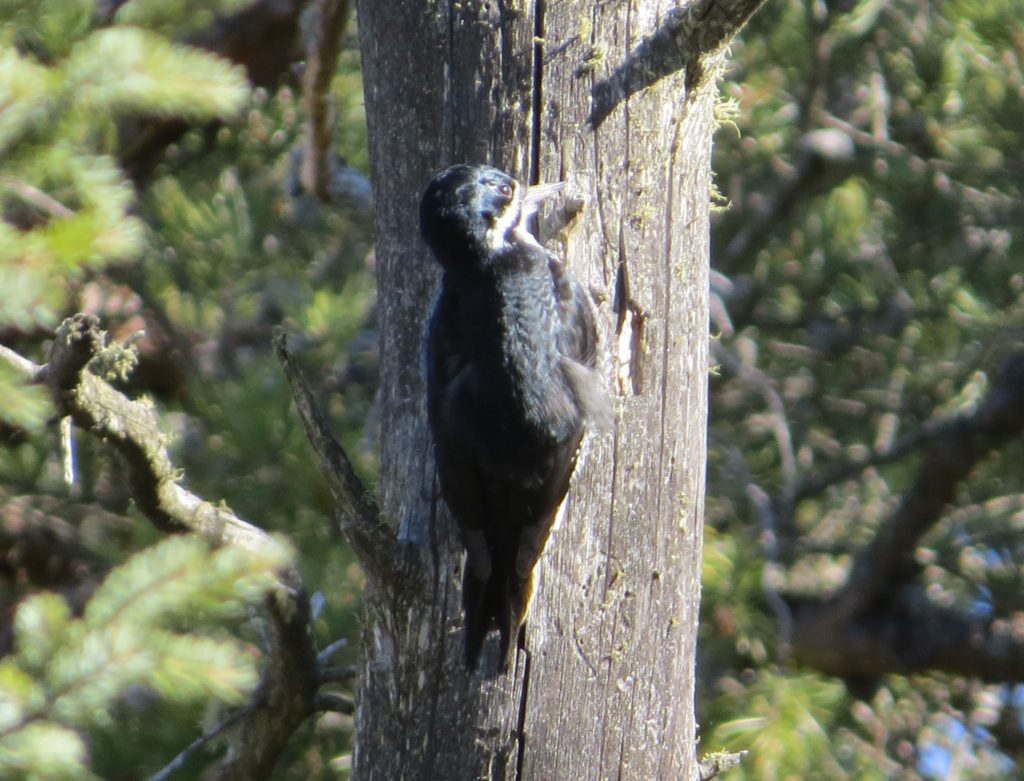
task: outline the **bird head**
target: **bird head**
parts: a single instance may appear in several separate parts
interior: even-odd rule
[[[540,203],[561,189],[561,184],[542,185],[524,190],[515,179],[500,170],[488,166],[461,164],[447,169],[434,177],[424,193],[420,208],[420,225],[423,236],[440,263],[447,269],[482,267],[495,252],[518,241],[537,242],[526,232],[525,221],[536,212]]]

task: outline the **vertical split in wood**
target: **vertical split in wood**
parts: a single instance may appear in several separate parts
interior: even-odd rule
[[[541,123],[543,112],[543,81],[544,25],[545,0],[536,0],[534,11],[533,68],[533,78],[531,104],[531,120],[529,184],[537,184],[541,182],[541,176],[540,165]]]
[[[614,345],[614,377],[615,391],[619,396],[639,395],[643,392],[642,359],[645,344],[644,335],[646,316],[630,295],[630,289],[628,271],[624,261],[620,261],[617,274],[613,308],[617,315]]]
[[[544,70],[543,65],[545,0],[535,0],[533,24],[533,49],[532,88],[530,112],[530,141],[528,183],[538,185],[541,181],[541,153],[540,149],[543,111],[543,90]],[[524,652],[515,737],[516,741],[515,781],[523,781],[523,776],[527,745],[526,739],[531,666],[530,652],[528,645]],[[565,511],[565,500],[563,499],[556,516],[556,525],[560,523]],[[531,601],[536,593],[536,586],[534,585]]]

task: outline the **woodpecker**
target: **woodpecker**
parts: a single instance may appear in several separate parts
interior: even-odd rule
[[[466,666],[474,671],[487,634],[496,628],[500,636],[500,667],[508,669],[513,636],[521,648],[525,640],[523,626],[532,593],[532,575],[569,486],[585,431],[610,419],[610,405],[597,367],[599,343],[594,305],[580,282],[528,232],[527,224],[541,202],[559,191],[561,184],[524,188],[505,172],[486,166],[461,164],[447,169],[432,179],[421,200],[420,219],[421,233],[443,270],[441,287],[429,321],[426,344],[428,410],[442,495],[459,527],[466,556],[463,578]]]

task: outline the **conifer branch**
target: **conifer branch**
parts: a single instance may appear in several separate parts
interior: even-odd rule
[[[79,314],[65,320],[57,330],[47,365],[38,372],[36,379],[48,385],[60,415],[70,415],[77,425],[107,439],[126,461],[132,495],[140,509],[155,526],[169,532],[191,531],[216,544],[234,544],[256,549],[267,542],[263,531],[241,519],[225,507],[206,502],[179,484],[180,475],[170,460],[153,408],[142,402],[130,400],[105,381],[87,370],[87,365],[105,348],[104,337],[97,317]]]
[[[296,39],[300,15],[306,4],[300,0],[257,0],[238,12],[218,20],[211,28],[189,38],[188,43],[214,53],[244,67],[253,86],[274,87],[289,71],[297,57]],[[159,161],[165,148],[180,138],[190,125],[178,117],[169,118],[164,115],[142,119],[130,134],[131,141],[120,150],[120,161],[132,179],[139,182],[148,178]]]
[[[1024,352],[1009,356],[992,384],[992,388],[973,413],[942,424],[922,440],[921,461],[916,478],[870,542],[857,553],[844,586],[827,600],[793,603],[793,655],[796,660],[826,673],[851,679],[872,679],[891,672],[905,673],[934,670],[995,681],[1024,681],[1023,644],[1010,619],[1001,616],[985,617],[936,605],[918,588],[909,587],[920,568],[913,555],[923,535],[935,525],[975,466],[1000,446],[1024,432]]]
[[[253,706],[232,732],[226,754],[202,774],[203,781],[255,781],[271,778],[277,760],[286,747],[296,729],[311,715],[316,712],[317,689],[319,685],[315,644],[312,632],[309,598],[302,587],[297,573],[291,572],[283,580],[286,588],[267,599],[266,607],[271,619],[269,629],[270,646],[262,680],[252,699]]]
[[[271,543],[268,535],[222,506],[213,506],[178,484],[179,474],[171,462],[152,407],[142,402],[132,401],[90,371],[89,365],[104,349],[105,336],[96,317],[79,314],[65,320],[58,329],[47,365],[40,367],[4,347],[0,357],[15,369],[49,388],[60,415],[70,415],[79,426],[101,436],[118,450],[127,462],[130,487],[141,511],[159,528],[172,532],[191,531],[215,545],[233,544],[255,551]],[[310,605],[298,573],[291,566],[279,575],[279,588],[266,599],[265,606],[270,618],[265,666],[259,686],[231,734],[227,753],[204,773],[205,781],[254,780],[269,778],[277,759],[296,729],[315,711],[314,701],[319,683],[316,649],[311,630]]]
[[[988,395],[973,414],[954,420],[941,436],[931,441],[923,454],[917,477],[894,512],[880,527],[871,543],[861,550],[854,562],[846,585],[835,598],[833,607],[841,618],[850,619],[867,609],[884,595],[908,580],[918,569],[911,556],[919,540],[941,517],[942,512],[955,496],[958,487],[976,465],[998,446],[1020,435],[1024,428],[1024,353],[1017,353],[1007,360],[996,378]]]

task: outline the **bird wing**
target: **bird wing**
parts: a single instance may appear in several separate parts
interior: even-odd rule
[[[460,530],[467,557],[463,580],[467,665],[473,669],[487,634],[493,626],[500,631],[502,664],[508,667],[513,639],[521,629],[532,594],[532,572],[545,547],[571,479],[583,434],[582,420],[564,437],[556,441],[538,439],[527,470],[513,459],[506,468],[481,438],[481,430],[499,421],[481,421],[474,415],[484,390],[479,374],[466,355],[460,324],[460,293],[455,285],[443,287],[431,317],[427,341],[428,407],[442,492]],[[558,371],[583,409],[600,406],[589,398],[605,397],[596,368],[598,345],[593,307],[584,288],[554,259],[549,264],[558,314],[557,335],[561,357]]]
[[[460,398],[472,393],[476,379],[473,368],[466,357],[458,324],[458,294],[443,285],[430,319],[427,338],[427,375],[428,415],[435,443],[435,452],[442,492],[453,514],[461,527],[479,527],[486,516],[486,505],[478,459],[474,453],[475,432],[468,430],[469,422],[465,414],[452,414]],[[476,561],[475,567],[489,566],[485,561]]]
[[[590,427],[597,430],[607,430],[611,425],[614,415],[613,407],[598,365],[600,345],[600,333],[596,307],[590,294],[557,258],[549,255],[548,262],[562,327],[560,333],[561,369]]]
[[[548,265],[562,327],[561,331],[560,350],[565,357],[589,368],[596,368],[598,352],[597,322],[593,304],[589,294],[582,285],[565,267],[559,260],[552,255],[548,255]]]

